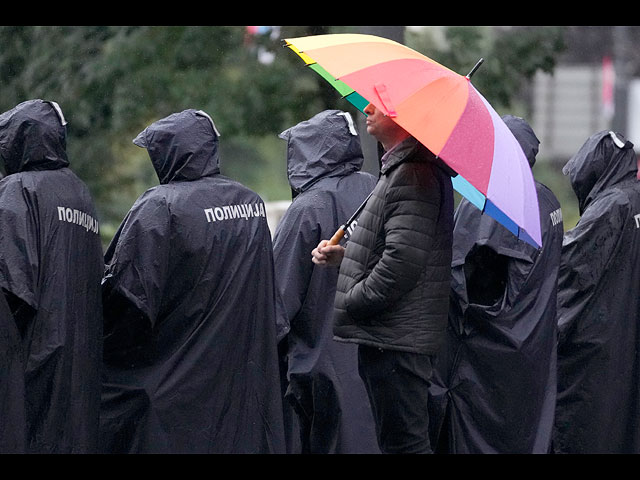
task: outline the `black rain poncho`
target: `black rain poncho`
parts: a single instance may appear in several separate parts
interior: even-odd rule
[[[338,274],[337,268],[315,266],[311,260],[311,252],[321,240],[331,237],[342,223],[350,217],[375,186],[376,177],[361,171],[363,160],[360,142],[350,117],[338,110],[327,110],[287,130],[280,135],[287,143],[287,167],[289,182],[296,196],[278,225],[274,238],[274,253],[277,285],[282,302],[278,311],[278,324],[282,336],[288,332],[286,340],[289,387],[285,409],[292,403],[303,420],[303,451],[314,453],[379,453],[375,433],[375,427],[366,391],[358,373],[357,346],[333,341],[334,298]]]
[[[8,175],[0,181],[0,286],[5,294],[20,335],[25,394],[21,398],[26,418],[26,451],[36,453],[87,453],[96,451],[99,413],[102,334],[102,311],[100,289],[103,266],[102,252],[97,215],[87,187],[69,168],[66,150],[66,130],[64,119],[57,103],[31,99],[0,115],[0,155]],[[0,422],[7,418],[7,410],[0,411]],[[21,410],[20,405],[11,405],[8,409]],[[21,401],[15,391],[14,400]]]
[[[219,173],[218,135],[210,118],[203,111],[187,110],[161,119],[144,130],[133,142],[147,150],[161,184],[146,191],[133,205],[107,250],[104,289],[105,319],[105,372],[102,402],[101,429],[103,452],[226,453],[284,453],[284,438],[276,342],[272,244],[263,202],[255,192]]]
[[[25,437],[26,433],[25,405],[24,396],[24,371],[22,361],[22,354],[20,334],[4,295],[0,292],[0,454],[7,453],[24,453],[26,449]]]
[[[540,216],[543,248],[538,250],[517,238],[494,220],[463,199],[455,212],[451,299],[446,344],[437,358],[430,400],[432,443],[439,453],[547,453],[550,445],[555,402],[556,368],[556,291],[563,226],[559,202],[550,190],[536,181]],[[532,166],[538,150],[538,139],[524,120],[509,116],[503,119],[517,137]]]
[[[640,325],[640,184],[636,176],[636,157],[631,143],[604,130],[593,135],[564,167],[563,172],[568,175],[577,198],[581,217],[576,226],[565,234],[562,251],[558,299],[559,344],[558,349],[558,396],[554,437],[554,450],[559,453],[640,453],[640,427],[638,413],[640,409]]]

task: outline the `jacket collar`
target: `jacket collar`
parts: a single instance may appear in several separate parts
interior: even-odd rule
[[[419,143],[414,137],[408,137],[385,153],[382,158],[382,162],[381,173],[384,174],[389,170],[399,164],[412,154],[418,149]]]

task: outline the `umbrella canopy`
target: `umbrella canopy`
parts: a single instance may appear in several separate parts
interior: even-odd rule
[[[332,34],[285,39],[285,45],[301,57],[309,67],[324,78],[349,101],[361,111],[370,103],[382,111],[456,171],[458,175],[453,178],[453,187],[485,213],[497,220],[515,235],[536,247],[541,247],[540,223],[537,194],[530,167],[519,143],[496,112],[470,82],[470,75],[462,76],[418,52],[391,40],[371,35],[355,34]]]

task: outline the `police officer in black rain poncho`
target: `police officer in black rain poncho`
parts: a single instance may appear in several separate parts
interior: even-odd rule
[[[287,173],[294,195],[293,201],[278,225],[274,239],[274,256],[278,289],[282,302],[278,311],[278,323],[281,337],[287,334],[281,345],[286,355],[288,387],[285,399],[285,411],[294,408],[297,415],[299,430],[290,441],[294,452],[311,453],[379,453],[375,433],[375,427],[366,391],[358,373],[357,348],[356,344],[343,344],[333,340],[333,315],[338,269],[318,267],[311,260],[311,252],[323,238],[330,238],[336,231],[356,210],[375,186],[376,177],[361,171],[363,160],[359,137],[349,113],[336,110],[327,110],[283,132],[280,137],[287,141]]]
[[[276,342],[272,244],[263,202],[256,193],[219,173],[219,135],[212,120],[205,112],[189,109],[156,121],[137,136],[133,143],[147,150],[161,184],[146,191],[131,208],[107,250],[103,290],[105,310],[105,372],[102,403],[101,430],[104,452],[226,453],[284,453],[284,438]]]
[[[575,227],[566,233],[563,242],[558,295],[558,396],[553,445],[556,453],[640,453],[640,348],[640,184],[637,178],[637,165],[633,145],[618,134],[602,131],[591,136],[563,169],[570,181],[578,201],[580,219]]]
[[[555,400],[556,374],[556,291],[563,226],[559,202],[550,190],[536,181],[543,247],[538,249],[522,241],[466,200],[462,200],[455,214],[452,268],[452,290],[446,343],[437,360],[430,404],[432,442],[438,453],[547,453],[550,446]],[[539,142],[530,126],[521,117],[505,116],[504,121],[518,140],[532,167],[538,151]]]
[[[103,262],[97,215],[87,187],[70,169],[66,151],[66,122],[59,106],[54,102],[31,99],[0,115],[0,154],[7,176],[0,181],[0,286],[10,309],[13,323],[2,335],[19,336],[23,383],[16,377],[1,380],[12,382],[11,399],[24,404],[2,404],[0,415],[1,431],[11,428],[20,435],[18,420],[24,414],[24,439],[14,441],[14,448],[20,442],[27,453],[87,453],[96,452],[100,401],[100,375],[102,336],[102,310],[100,290]],[[1,365],[3,375],[9,368],[14,374],[19,367],[14,363]],[[2,353],[11,356],[10,362],[18,361],[10,350]]]

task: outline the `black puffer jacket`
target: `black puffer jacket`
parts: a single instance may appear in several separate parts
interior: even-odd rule
[[[392,151],[382,168],[380,180],[358,221],[357,227],[347,245],[337,284],[335,339],[389,349],[426,354],[436,353],[442,341],[446,325],[451,277],[453,202],[451,170],[413,138],[409,138]]]

